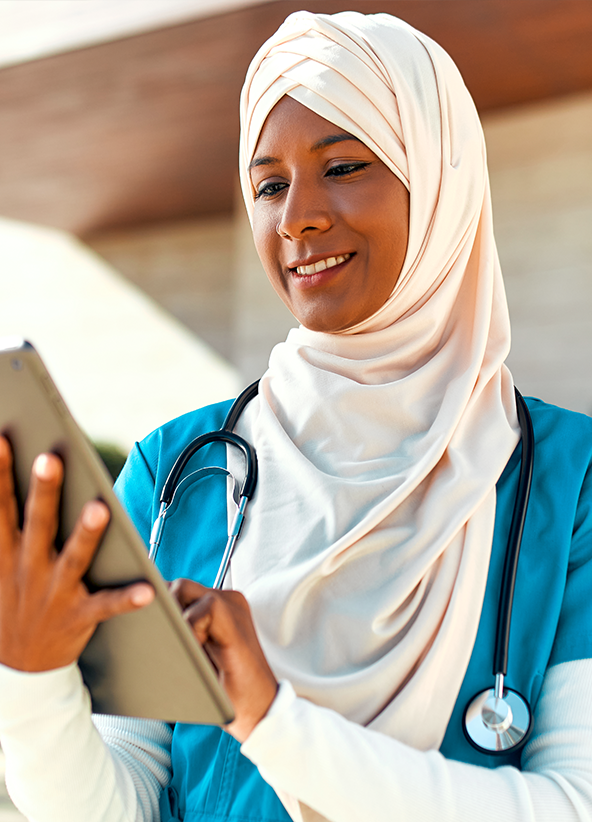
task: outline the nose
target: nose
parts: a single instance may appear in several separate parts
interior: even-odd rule
[[[327,231],[333,224],[334,219],[330,205],[320,186],[313,181],[297,177],[290,182],[287,194],[283,201],[279,221],[276,226],[277,234],[286,239],[302,239],[305,235],[315,231]]]

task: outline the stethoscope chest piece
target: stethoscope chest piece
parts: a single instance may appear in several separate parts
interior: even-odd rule
[[[503,687],[503,677],[500,684],[496,679],[496,687],[481,692],[470,702],[465,711],[463,726],[468,741],[479,751],[486,754],[501,754],[524,745],[528,738],[532,723],[531,713],[527,702],[518,692]]]

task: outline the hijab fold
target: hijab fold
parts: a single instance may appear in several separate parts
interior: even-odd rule
[[[259,484],[244,532],[232,562],[232,585],[246,593],[261,641],[276,676],[291,680],[298,694],[422,750],[440,747],[470,657],[482,608],[492,542],[496,483],[519,439],[511,376],[504,365],[510,342],[508,314],[494,239],[484,144],[477,113],[455,65],[438,44],[395,17],[344,12],[333,16],[301,12],[291,15],[254,58],[242,92],[240,166],[246,209],[253,214],[253,190],[247,170],[267,115],[285,94],[364,141],[410,190],[409,243],[403,270],[389,299],[374,315],[341,333],[329,334],[296,327],[273,351],[257,397],[247,408],[236,429],[254,444],[259,456]]]

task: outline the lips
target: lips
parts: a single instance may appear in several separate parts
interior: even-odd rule
[[[290,267],[288,273],[292,285],[296,290],[305,292],[311,289],[324,288],[340,280],[345,270],[351,265],[356,253],[352,252],[333,256],[321,257],[321,255],[313,255],[294,262],[298,263]]]

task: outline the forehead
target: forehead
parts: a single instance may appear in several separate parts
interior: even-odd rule
[[[264,123],[254,153],[250,168],[260,164],[262,159],[269,155],[288,152],[292,149],[306,150],[312,153],[332,144],[351,141],[361,144],[359,139],[338,126],[322,117],[290,97],[285,96],[272,108]]]

